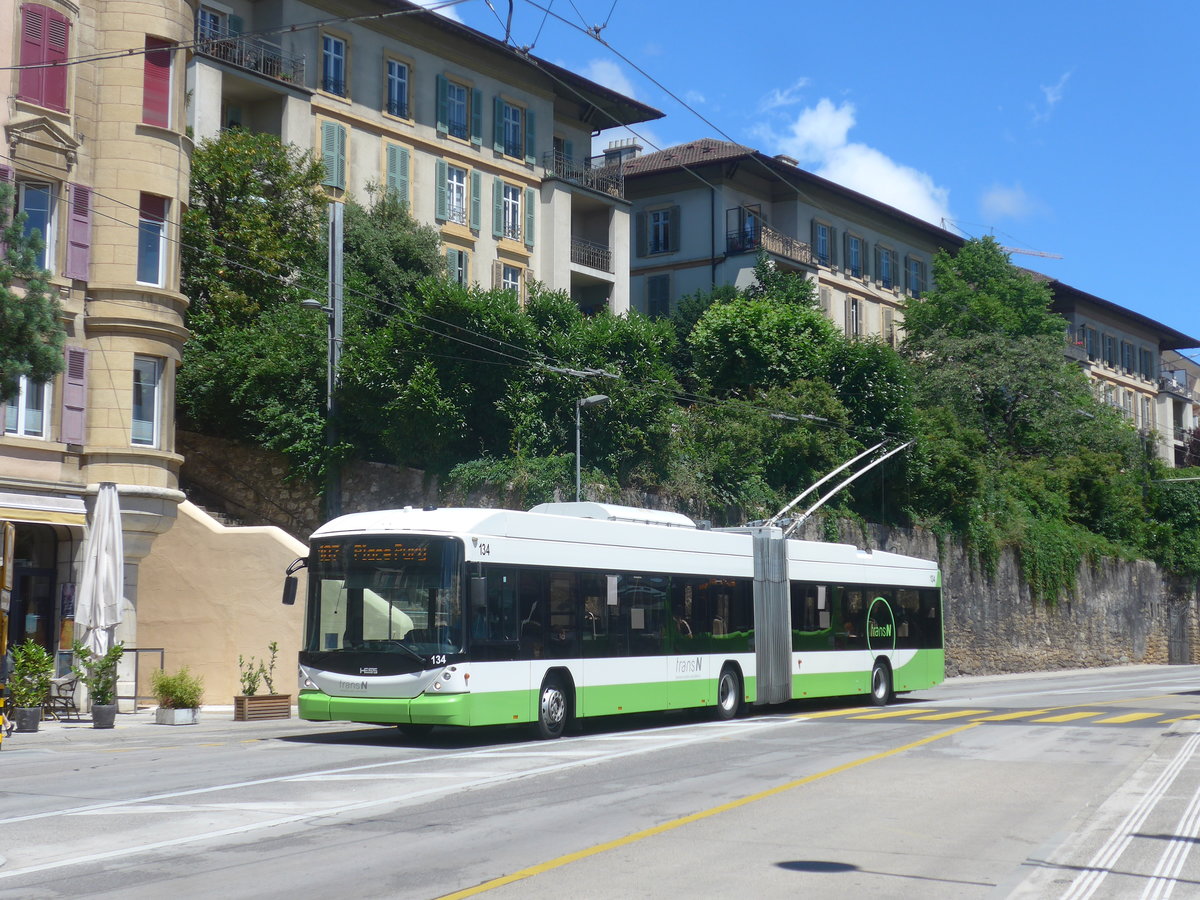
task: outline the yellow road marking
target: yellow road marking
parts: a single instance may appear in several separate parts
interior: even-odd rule
[[[1163,724],[1167,724],[1182,721],[1200,719],[1200,714],[1194,714],[1190,715],[1187,715],[1175,718],[1167,719],[1163,720]]]
[[[856,719],[863,719],[868,720],[903,717],[920,713],[932,713],[934,710],[930,708],[904,708],[902,709],[895,709],[884,712],[880,712],[864,715],[857,715],[853,717]]]
[[[989,710],[972,710],[968,709],[929,715],[916,716],[916,720],[923,721],[938,721],[980,714],[989,712]]]
[[[846,716],[868,712],[874,707],[859,707],[857,708],[829,710],[822,712],[798,714],[790,717],[797,719],[816,719],[840,716]]]
[[[1124,723],[1152,718],[1162,714],[1159,712],[1145,712],[1143,713],[1131,713],[1098,720],[1096,724],[1117,724]]]
[[[975,727],[977,723],[968,723],[893,749],[860,759],[699,812],[675,819],[659,825],[541,863],[460,891],[441,896],[438,900],[460,900],[538,875],[569,864],[673,830],[688,824],[715,816],[788,791],[807,784],[946,738]]]
[[[1054,707],[1056,708],[1034,709],[993,715],[980,718],[974,721],[981,722],[986,722],[1007,721],[1031,717],[1056,711],[1066,707]]]
[[[1104,715],[1103,711],[1079,711],[1081,712],[1068,713],[1060,715],[1036,719],[1034,721],[1039,723],[1048,722],[1065,722],[1072,721]]]

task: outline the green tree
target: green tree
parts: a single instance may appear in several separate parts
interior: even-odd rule
[[[2,229],[3,256],[0,260],[0,401],[11,399],[19,393],[21,376],[38,383],[48,381],[63,368],[63,348],[65,337],[61,307],[49,284],[50,273],[38,265],[38,257],[44,246],[43,237],[35,230],[26,235],[24,226],[26,218],[23,213],[8,219],[13,203],[13,186],[0,181],[0,222],[8,223]]]
[[[247,324],[266,308],[325,293],[324,232],[326,198],[320,189],[323,165],[307,153],[272,136],[234,128],[199,143],[192,156],[190,202],[182,220],[182,290],[190,298],[189,323],[194,332]],[[315,288],[305,280],[305,272],[315,275]]]
[[[1008,256],[991,236],[967,241],[953,256],[943,250],[936,254],[932,266],[934,287],[919,298],[910,298],[906,304],[904,324],[907,344],[919,351],[937,336],[964,337],[987,333],[1010,337],[1063,336],[1067,324],[1059,315],[1050,312],[1051,294],[1048,286],[1012,264]]]
[[[351,199],[346,202],[344,214],[344,282],[348,310],[373,310],[386,319],[407,301],[408,297],[423,277],[445,273],[445,260],[441,254],[439,233],[434,227],[419,224],[411,215],[406,204],[390,192],[369,188],[370,203],[364,206]]]

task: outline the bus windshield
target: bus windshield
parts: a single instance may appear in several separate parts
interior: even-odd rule
[[[319,541],[313,547],[309,571],[309,595],[305,649],[310,652],[358,651],[387,652],[419,659],[461,653],[463,643],[459,575],[463,555],[461,545],[455,539],[439,537],[340,537]]]

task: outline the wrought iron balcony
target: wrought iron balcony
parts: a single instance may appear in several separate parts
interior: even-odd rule
[[[1068,339],[1065,346],[1065,355],[1068,359],[1082,363],[1088,361],[1088,356],[1085,347],[1080,343]]]
[[[756,251],[760,248],[767,252],[804,265],[815,266],[817,263],[809,245],[761,223],[754,223],[753,225],[727,233],[727,253],[736,254]]]
[[[304,79],[304,57],[285,54],[280,46],[257,37],[231,33],[224,29],[212,28],[203,28],[198,30],[194,49],[197,53],[267,77],[295,84],[302,84]]]
[[[390,115],[402,118],[409,118],[407,98],[389,98],[387,101],[386,111]]]
[[[570,254],[573,262],[610,273],[613,273],[611,249],[607,246],[579,238],[572,238]]]
[[[1190,402],[1194,402],[1196,398],[1195,391],[1186,384],[1186,375],[1179,373],[1183,376],[1183,380],[1177,380],[1170,375],[1165,373],[1160,375],[1159,379],[1160,389],[1165,392],[1171,393],[1181,398]]]
[[[624,183],[622,165],[618,162],[606,162],[604,155],[578,160],[569,158],[561,152],[552,151],[544,154],[543,161],[547,177],[555,177],[619,198],[624,199]]]

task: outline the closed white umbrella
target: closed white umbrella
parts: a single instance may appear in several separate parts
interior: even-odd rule
[[[124,559],[122,529],[117,484],[103,481],[100,486],[85,547],[84,562],[76,604],[76,627],[83,632],[78,639],[96,655],[104,655],[113,644],[115,627],[121,621],[124,583]]]

